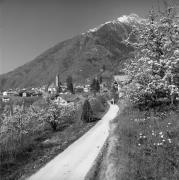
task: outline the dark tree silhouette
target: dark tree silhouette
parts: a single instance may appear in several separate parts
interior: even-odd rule
[[[98,80],[94,78],[91,84],[91,87],[90,85],[92,92],[93,90],[94,95],[96,95],[96,93],[100,91],[100,84]]]
[[[84,122],[91,122],[93,119],[93,113],[90,103],[88,99],[86,99],[83,106],[83,112],[82,110],[81,120]]]
[[[67,90],[68,90],[73,94],[74,94],[73,81],[72,77],[70,76],[68,76],[66,80],[67,86]]]
[[[98,80],[96,80],[96,91],[99,92],[100,90],[100,84]]]
[[[103,81],[102,76],[100,76],[99,79],[99,80],[100,85]]]
[[[104,64],[102,67],[103,73],[106,69],[106,66]]]
[[[117,103],[119,99],[119,96],[117,87],[114,83],[111,89],[111,93],[113,100],[114,98],[114,103]]]

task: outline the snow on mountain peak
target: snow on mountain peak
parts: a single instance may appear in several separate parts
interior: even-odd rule
[[[134,22],[141,23],[144,19],[135,14],[133,14],[129,15],[128,16],[126,15],[120,16],[122,17],[117,18],[118,21],[124,23],[129,23]]]
[[[118,18],[117,20],[121,22],[128,22],[128,16],[124,15],[124,16]]]
[[[115,20],[109,21],[102,24],[94,28],[88,30],[87,33],[94,32],[95,32],[105,25],[107,24],[111,24],[124,23],[130,24],[131,23],[142,23],[145,19],[142,18],[135,14],[131,14],[129,15],[124,15],[120,17]],[[84,34],[86,33],[81,33]]]

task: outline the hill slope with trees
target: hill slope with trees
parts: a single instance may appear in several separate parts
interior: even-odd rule
[[[42,85],[47,84],[53,81],[58,72],[61,82],[65,81],[66,77],[70,75],[72,76],[75,82],[83,82],[87,78],[95,76],[99,72],[100,68],[104,65],[110,70],[115,71],[122,68],[125,61],[131,56],[130,52],[134,51],[132,47],[127,47],[123,42],[128,36],[131,30],[131,24],[137,21],[137,16],[132,15],[130,16],[124,16],[126,20],[119,18],[110,22],[102,24],[97,28],[88,31],[71,39],[64,41],[56,45],[45,52],[32,61],[6,74],[0,75],[0,89],[29,87]]]

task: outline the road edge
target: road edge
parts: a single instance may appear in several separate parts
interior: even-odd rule
[[[104,156],[106,153],[106,152],[108,145],[108,138],[107,138],[97,157],[96,158],[93,163],[92,166],[85,177],[84,180],[95,180],[97,178],[101,165],[101,164],[103,161]]]
[[[103,162],[108,150],[109,144],[109,140],[110,136],[108,136],[99,152],[99,153],[93,163],[91,167],[85,177],[84,180],[98,180],[98,178],[100,170],[102,167]],[[111,130],[111,125],[108,126],[110,126],[109,133]],[[110,104],[108,101],[108,105],[110,108]],[[119,109],[118,112],[119,114]]]

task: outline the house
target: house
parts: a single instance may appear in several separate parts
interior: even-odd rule
[[[2,96],[7,96],[8,94],[7,90],[6,92],[5,90],[2,94],[4,95]]]
[[[109,93],[109,89],[108,88],[104,86],[104,88],[103,86],[100,90],[101,93]]]
[[[88,91],[89,93],[89,88],[85,87],[84,87],[83,91],[87,93]]]
[[[83,89],[84,92],[88,93],[90,90],[90,85],[88,84],[86,84]]]
[[[66,92],[67,90],[67,86],[65,85],[61,85],[61,90],[62,92]]]
[[[54,82],[48,86],[47,90],[49,93],[50,94],[56,94],[57,92],[57,88]]]
[[[55,104],[64,106],[68,105],[68,102],[61,97],[59,97],[61,96],[57,97],[56,101],[55,99],[54,102]]]
[[[27,92],[23,92],[22,95],[22,97],[27,97]]]
[[[128,75],[116,75],[115,74],[114,79],[118,84],[123,84],[127,82],[128,80],[129,82],[129,78]]]
[[[10,100],[10,99],[7,95],[6,97],[2,97],[2,101],[5,102],[9,102]]]
[[[25,89],[24,89],[19,92],[19,96],[24,97],[29,97],[30,95],[30,93]]]
[[[19,94],[15,91],[11,90],[9,91],[5,91],[2,93],[4,97],[5,96],[15,96]]]
[[[74,94],[64,94],[59,96],[64,99],[66,101],[68,102],[66,103],[77,102],[81,99],[79,97]]]
[[[84,92],[84,87],[79,85],[75,87],[75,91],[76,93],[80,93]]]

